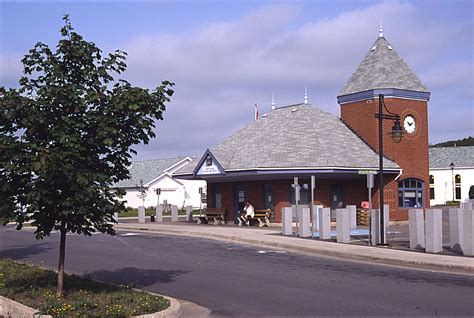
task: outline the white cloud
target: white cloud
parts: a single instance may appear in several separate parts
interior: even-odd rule
[[[472,53],[470,61],[450,58],[458,50],[466,50],[464,42],[472,35],[472,26],[436,21],[415,5],[407,2],[387,1],[360,9],[344,12],[334,17],[315,21],[306,16],[301,3],[260,7],[236,20],[205,24],[184,33],[172,34],[163,34],[158,30],[149,30],[147,34],[117,46],[129,53],[127,61],[128,71],[123,76],[136,85],[152,88],[164,79],[176,82],[176,92],[162,122],[157,125],[158,138],[145,147],[140,146],[139,159],[179,155],[202,154],[206,148],[215,145],[252,121],[253,103],[257,100],[262,114],[270,109],[271,93],[275,94],[277,105],[302,102],[304,86],[308,86],[310,100],[312,104],[338,115],[337,95],[377,38],[379,22],[382,16],[385,35],[395,49],[429,88],[434,96],[441,96],[443,90],[454,96],[450,103],[466,104],[469,99],[453,92],[453,86],[460,92],[472,92]],[[430,133],[438,139],[442,124],[438,117],[444,116],[443,99],[434,98],[430,104]],[[466,128],[458,125],[457,135],[462,138],[466,133]],[[456,118],[462,119],[462,114],[455,114]]]

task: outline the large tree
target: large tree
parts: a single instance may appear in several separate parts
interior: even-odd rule
[[[60,295],[63,290],[66,232],[88,235],[96,231],[114,234],[113,214],[124,207],[110,187],[113,183],[130,177],[128,169],[132,155],[136,153],[131,146],[147,142],[155,136],[153,129],[157,120],[162,120],[165,107],[173,93],[171,82],[163,81],[154,91],[132,86],[126,81],[113,78],[126,70],[126,53],[118,50],[105,56],[94,43],[85,41],[82,36],[76,33],[66,14],[61,32],[61,37],[54,52],[46,45],[39,41],[22,60],[24,71],[19,90],[0,88],[0,216],[5,224],[10,221],[17,222],[17,229],[21,229],[24,222],[31,221],[37,240],[49,235],[55,230],[60,232],[60,253],[59,257],[57,291]]]

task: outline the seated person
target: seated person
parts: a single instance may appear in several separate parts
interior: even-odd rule
[[[248,225],[249,225],[249,218],[253,218],[255,215],[254,207],[251,204],[249,200],[247,200],[244,207],[242,212],[240,214],[239,218]]]

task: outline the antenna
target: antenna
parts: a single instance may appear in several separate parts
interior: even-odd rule
[[[272,94],[272,104],[271,102],[272,110],[274,110],[275,109],[275,105],[274,94]]]
[[[383,29],[382,20],[380,20],[379,34],[379,38],[384,37],[383,34]]]
[[[308,104],[308,97],[307,92],[307,88],[305,85],[305,91],[304,100],[304,104]]]

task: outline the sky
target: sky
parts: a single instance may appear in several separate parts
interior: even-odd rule
[[[135,146],[138,153],[133,160],[143,160],[184,156],[199,156],[254,120],[254,102],[258,105],[260,115],[270,111],[273,94],[276,107],[303,102],[305,87],[311,104],[337,116],[341,114],[336,97],[378,37],[379,26],[382,22],[385,37],[432,94],[429,103],[429,143],[434,143],[474,136],[474,0],[371,1],[339,0],[275,1],[253,0],[189,1],[101,1],[0,2],[0,86],[16,89],[23,70],[20,60],[39,40],[54,48],[59,40],[63,14],[69,14],[75,31],[107,53],[118,49],[128,52],[127,71],[119,76],[136,86],[153,89],[164,80],[175,82],[175,92],[162,120],[156,126],[157,137],[148,144]]]

